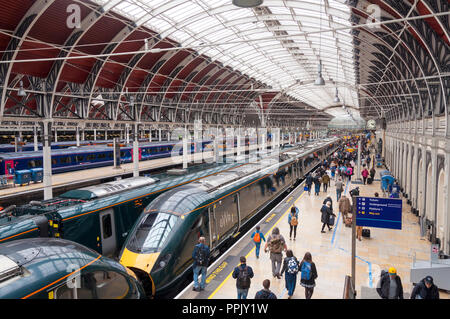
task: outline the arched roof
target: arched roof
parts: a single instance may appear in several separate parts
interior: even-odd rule
[[[20,0],[12,1],[0,0],[0,60],[1,118],[11,120],[24,119],[44,119],[96,120],[100,122],[185,123],[202,118],[206,123],[227,124],[242,124],[242,113],[266,114],[275,124],[297,125],[312,120],[323,123],[340,114],[340,107],[332,107],[336,88],[342,101],[366,119],[384,117],[390,120],[449,114],[447,99],[450,95],[448,1],[444,0],[284,0],[265,0],[260,7],[243,9],[236,7],[228,0]],[[318,62],[322,61],[325,86],[314,86]],[[27,96],[17,96],[22,82]],[[80,25],[71,25],[78,12]]]

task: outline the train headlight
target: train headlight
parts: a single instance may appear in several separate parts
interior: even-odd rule
[[[160,270],[168,265],[169,262],[172,255],[171,254],[167,254],[161,258],[160,259],[155,268],[154,271],[156,271]]]

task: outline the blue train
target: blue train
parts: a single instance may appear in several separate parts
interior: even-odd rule
[[[108,146],[96,146],[72,149],[68,149],[52,150],[51,154],[52,166],[52,174],[55,174],[67,172],[113,165],[113,147]],[[29,152],[6,153],[0,154],[0,175],[14,175],[16,171],[34,169],[43,167],[43,151]],[[182,148],[179,141],[174,141],[170,142],[155,142],[140,144],[139,149],[139,160],[141,161],[154,159],[171,156],[174,146],[177,145],[179,155],[182,155]],[[212,140],[208,140],[200,142],[191,142],[190,147],[191,153],[200,151],[200,143],[202,151],[206,151],[212,148]],[[121,163],[131,163],[133,160],[132,154],[133,150],[131,146],[125,146],[120,148],[120,153]],[[224,140],[223,145],[219,145],[219,148],[225,149],[227,140]],[[245,145],[249,145],[249,139],[245,138]],[[235,145],[238,144],[235,137]]]

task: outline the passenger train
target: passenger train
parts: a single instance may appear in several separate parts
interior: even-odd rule
[[[134,271],[140,279],[144,287],[155,287],[156,291],[147,291],[148,294],[166,295],[192,273],[192,251],[200,236],[205,236],[212,256],[216,256],[232,241],[234,236],[255,216],[288,189],[292,187],[310,171],[337,149],[339,139],[335,138],[299,149],[292,148],[278,156],[264,158],[258,163],[251,163],[233,168],[221,173],[198,180],[170,190],[160,195],[147,206],[132,229],[120,254],[120,262]]]
[[[63,149],[71,147],[76,147],[77,145],[76,141],[62,141],[60,142],[55,142],[51,143],[51,149]],[[111,140],[98,140],[96,141],[90,140],[88,141],[80,141],[80,146],[104,145],[109,144],[114,142]],[[15,146],[13,142],[9,144],[0,144],[0,153],[10,153],[15,152]],[[18,147],[23,152],[34,151],[34,143],[26,143]],[[38,150],[42,150],[42,143],[38,143]]]
[[[113,156],[114,151],[110,144],[106,146],[95,146],[72,149],[64,149],[52,150],[51,154],[52,166],[52,174],[56,174],[61,173],[113,165]],[[15,171],[43,167],[43,151],[35,152],[22,152],[4,153],[0,154],[0,175],[13,175]],[[179,147],[178,155],[183,154],[181,143],[176,141],[169,142],[150,142],[139,145],[139,160],[142,161],[166,157],[170,157],[175,146]],[[196,152],[205,151],[212,149],[212,140],[208,140],[200,142],[191,142],[189,146],[191,153]],[[133,148],[130,146],[122,145],[120,152],[121,163],[129,163],[133,161]],[[218,145],[220,149],[226,149],[228,141],[224,139],[222,144]],[[243,145],[249,146],[249,138],[242,138]],[[234,145],[236,146],[237,142],[235,137]]]
[[[116,261],[100,255],[94,251],[74,242],[52,238],[39,238],[37,239],[26,239],[0,244],[0,299],[142,299],[147,297],[145,291],[133,272]]]

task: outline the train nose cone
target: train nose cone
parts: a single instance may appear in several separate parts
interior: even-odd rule
[[[120,258],[120,263],[126,267],[132,267],[140,269],[144,271],[149,274],[160,254],[161,253],[141,254],[135,253],[130,251],[126,248],[125,248]]]

